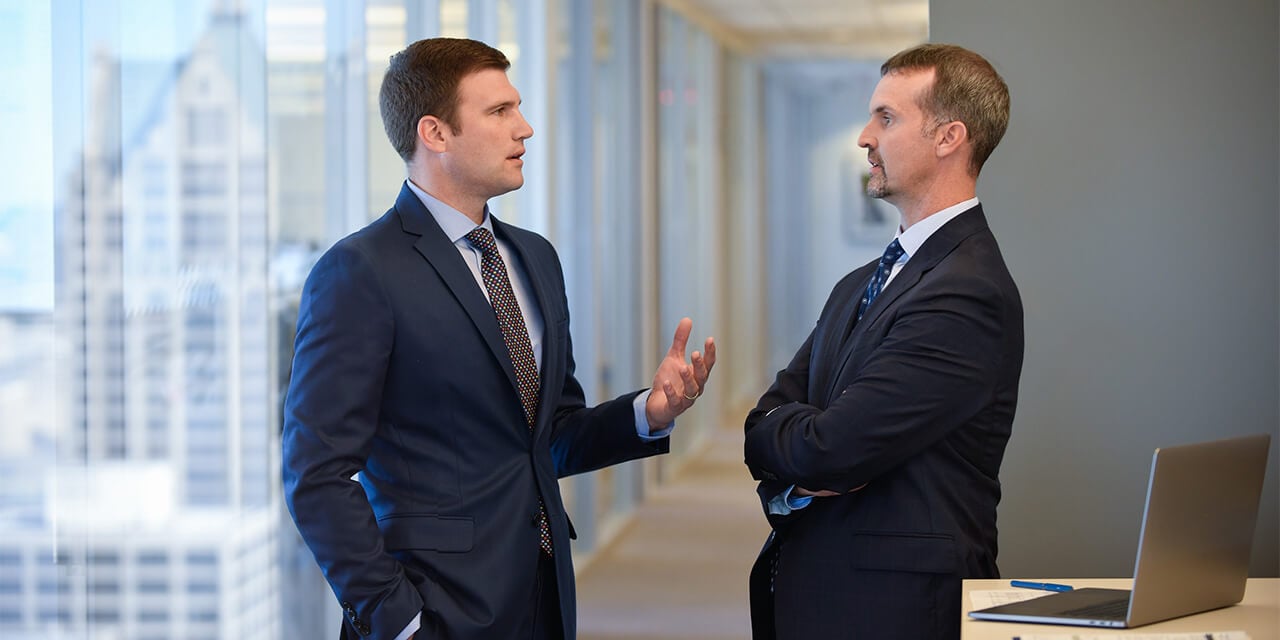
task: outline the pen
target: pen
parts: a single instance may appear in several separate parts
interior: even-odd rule
[[[1052,583],[1017,580],[1011,580],[1011,586],[1015,587],[1050,591],[1061,592],[1072,591],[1073,587],[1069,585]]]

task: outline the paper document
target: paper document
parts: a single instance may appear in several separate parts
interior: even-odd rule
[[[1245,631],[1215,631],[1213,632],[1181,633],[1129,634],[1122,635],[1116,634],[1025,634],[1013,636],[1013,640],[1251,640]]]
[[[1052,594],[1053,592],[1023,589],[1014,590],[974,590],[970,591],[972,610],[977,610],[1041,597]]]

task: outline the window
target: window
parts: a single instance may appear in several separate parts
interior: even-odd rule
[[[196,148],[209,147],[215,147],[226,143],[228,134],[227,125],[227,117],[223,110],[217,107],[209,107],[193,106],[187,111],[186,126],[188,144]]]
[[[161,610],[140,610],[137,617],[140,623],[159,623],[168,622],[170,618],[169,612]]]

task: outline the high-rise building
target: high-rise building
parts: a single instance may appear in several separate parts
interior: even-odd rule
[[[237,9],[217,9],[203,34],[180,60],[129,60],[100,49],[86,70],[84,141],[77,169],[60,183],[70,191],[56,217],[57,296],[45,355],[55,384],[29,400],[53,405],[52,424],[26,430],[45,437],[22,445],[46,457],[0,451],[0,478],[15,480],[0,507],[0,637],[172,639],[282,638],[278,554],[281,527],[273,395],[266,187],[265,54]],[[0,394],[36,393],[6,382],[0,362]],[[15,336],[25,325],[0,318],[0,331]],[[26,353],[6,348],[0,355]]]

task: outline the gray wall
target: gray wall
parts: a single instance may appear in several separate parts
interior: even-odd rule
[[[1277,494],[1280,338],[1280,224],[1278,3],[1258,0],[939,0],[931,4],[931,41],[964,44],[990,58],[1011,86],[1013,116],[1009,132],[984,171],[978,190],[1025,301],[1027,348],[1018,416],[1003,470],[1005,496],[1001,509],[1001,568],[1006,575],[1079,577],[1130,575],[1152,448],[1237,434],[1269,432],[1274,438],[1251,570],[1256,577],[1278,575]]]

